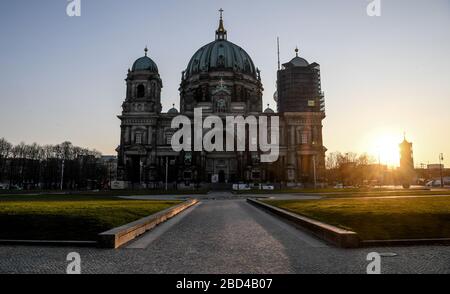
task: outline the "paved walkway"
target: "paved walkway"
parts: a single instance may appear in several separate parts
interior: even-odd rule
[[[428,247],[378,248],[346,250],[332,247],[296,229],[277,218],[245,202],[245,200],[223,197],[223,200],[203,200],[200,204],[165,223],[124,248],[117,250],[108,250],[92,248],[67,248],[0,246],[0,273],[64,273],[67,266],[66,258],[67,254],[74,251],[80,253],[82,260],[82,272],[87,273],[226,273],[364,273],[367,265],[366,257],[369,252],[396,252],[398,257],[382,258],[382,273],[450,273],[450,247]]]

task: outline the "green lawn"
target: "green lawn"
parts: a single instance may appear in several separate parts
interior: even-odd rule
[[[450,195],[450,190],[435,190],[431,191],[427,190],[389,190],[385,191],[378,191],[356,192],[332,192],[320,194],[323,196],[329,198],[351,198],[372,197],[378,197],[401,196],[423,196]]]
[[[238,194],[320,194],[329,197],[352,197],[369,196],[373,196],[412,195],[418,196],[425,195],[450,195],[450,189],[445,189],[441,190],[437,189],[432,190],[426,189],[399,189],[377,188],[347,188],[343,189],[329,188],[324,189],[284,189],[271,191],[267,190],[260,190],[238,191],[234,191]]]
[[[33,240],[54,240],[95,241],[98,234],[163,210],[180,203],[180,201],[153,201],[123,200],[118,198],[105,196],[55,195],[32,196],[6,195],[0,197],[0,239]]]
[[[61,192],[57,190],[36,190],[18,191],[14,191],[0,190],[0,197],[3,195],[13,195],[40,194],[60,194],[64,193],[70,195],[100,196],[123,196],[146,195],[194,195],[207,194],[208,190],[200,189],[193,190],[136,190],[118,190],[90,191],[80,191],[76,192],[70,191],[63,191]]]
[[[405,190],[401,189],[392,190],[394,189],[380,189],[376,188],[370,189],[333,189],[298,189],[286,190],[264,191],[259,190],[251,191],[241,191],[236,194],[254,194],[258,195],[265,194],[271,195],[294,194],[315,195],[320,196],[327,198],[350,198],[373,197],[405,196],[435,196],[450,195],[450,189],[439,190],[411,189]]]
[[[348,192],[356,192],[379,191],[387,191],[387,189],[371,188],[347,188],[343,189],[329,188],[320,188],[316,189],[310,188],[284,188],[286,189],[270,190],[245,190],[235,191],[235,193],[240,194],[282,194],[301,193],[314,194],[319,193]]]
[[[354,198],[342,199],[328,199],[303,201],[293,200],[280,201],[274,200],[264,201],[267,203],[326,223],[357,232],[363,240],[417,239],[428,238],[450,238],[450,197],[429,197],[425,198],[405,198],[383,199],[360,199]]]

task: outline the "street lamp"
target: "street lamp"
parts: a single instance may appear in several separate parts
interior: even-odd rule
[[[109,160],[108,163],[109,180],[109,190],[112,190],[112,170],[113,160]]]
[[[61,191],[63,191],[64,179],[64,172],[65,164],[65,160],[63,157],[61,167],[61,176],[60,187]]]
[[[316,155],[313,155],[313,165],[314,181],[314,189],[317,189],[317,179],[316,164]]]
[[[165,191],[168,191],[168,180],[169,164],[169,157],[166,157],[165,175]]]
[[[443,168],[444,155],[442,152],[439,156],[439,162],[440,170],[441,184],[441,188],[444,188],[443,170]]]

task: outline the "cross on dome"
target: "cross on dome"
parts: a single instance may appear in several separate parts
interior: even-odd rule
[[[216,32],[216,40],[226,40],[227,38],[227,32],[225,28],[224,29],[223,14],[224,10],[222,8],[219,10],[220,14],[219,26]]]

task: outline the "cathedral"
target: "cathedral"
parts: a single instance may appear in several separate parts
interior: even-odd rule
[[[309,63],[298,55],[298,48],[294,58],[278,69],[277,93],[273,96],[278,106],[276,111],[270,108],[263,110],[263,88],[260,70],[256,67],[249,54],[241,47],[229,41],[221,10],[219,25],[215,33],[215,40],[199,49],[192,57],[182,74],[180,88],[180,109],[172,108],[166,113],[162,113],[161,94],[163,83],[157,64],[149,57],[147,47],[144,56],[136,60],[128,73],[126,80],[126,97],[122,106],[120,143],[118,149],[118,180],[122,181],[134,188],[199,188],[231,188],[232,184],[240,183],[255,184],[268,183],[283,187],[311,186],[323,181],[326,149],[323,145],[322,130],[322,122],[325,118],[324,97],[320,82],[320,66],[316,63]],[[278,161],[271,163],[261,163],[259,152],[246,151],[226,152],[183,151],[179,152],[173,151],[171,141],[177,129],[172,129],[171,122],[176,116],[183,115],[193,120],[194,109],[202,108],[204,115],[213,115],[223,118],[227,116],[278,116],[280,123],[280,145]]]

